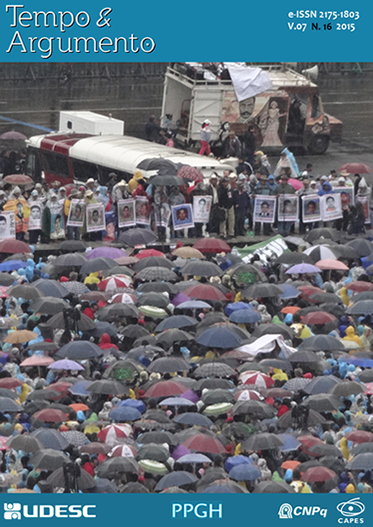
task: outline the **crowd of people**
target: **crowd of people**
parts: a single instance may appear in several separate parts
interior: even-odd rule
[[[38,260],[23,241],[10,240],[0,250],[26,253],[16,263],[3,252],[0,267],[1,298],[0,409],[1,489],[8,492],[231,492],[364,493],[373,491],[372,407],[373,357],[373,309],[371,271],[373,244],[362,238],[340,245],[340,232],[326,228],[324,244],[305,249],[307,243],[270,258],[256,254],[244,260],[221,239],[204,239],[200,251],[179,241],[173,252],[146,249],[127,251],[107,245],[91,250],[79,241],[61,243],[61,254]],[[325,271],[320,261],[326,255],[329,263]],[[298,262],[306,268],[290,267]]]

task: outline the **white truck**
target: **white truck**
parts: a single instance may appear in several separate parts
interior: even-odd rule
[[[186,148],[195,147],[200,138],[201,126],[206,118],[211,124],[212,140],[219,144],[229,128],[233,129],[238,136],[243,136],[249,127],[254,134],[257,148],[267,153],[287,147],[300,147],[309,153],[320,154],[326,152],[330,141],[341,142],[342,128],[342,121],[325,113],[317,85],[310,78],[295,71],[283,64],[259,66],[270,78],[271,88],[246,99],[238,99],[236,88],[229,75],[216,75],[207,70],[207,75],[203,73],[203,68],[192,68],[189,63],[175,63],[168,67],[165,76],[161,123],[163,127],[173,129],[177,141]]]

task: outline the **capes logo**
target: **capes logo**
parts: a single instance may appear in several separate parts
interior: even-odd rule
[[[346,523],[351,524],[364,523],[364,518],[356,518],[365,511],[365,505],[359,501],[361,498],[353,498],[347,502],[343,502],[337,505],[337,510],[341,513],[344,518],[339,518],[337,523]]]
[[[30,505],[22,505],[19,503],[4,503],[4,520],[19,520],[22,518],[50,518],[54,517],[59,518],[96,518],[96,515],[90,510],[96,508],[96,505]]]

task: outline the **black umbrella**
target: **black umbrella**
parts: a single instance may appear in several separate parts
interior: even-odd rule
[[[40,279],[32,284],[42,293],[42,296],[45,296],[59,298],[64,298],[68,295],[68,291],[61,284],[61,283],[55,280],[48,279],[48,280],[44,279]]]
[[[156,341],[158,345],[162,346],[171,347],[174,343],[179,342],[186,342],[194,340],[194,337],[185,331],[175,328],[173,329],[169,329],[160,333],[156,337]]]
[[[70,252],[70,253],[59,256],[52,262],[54,267],[81,267],[87,260],[84,255],[77,252]]]
[[[157,346],[149,345],[142,345],[131,349],[126,356],[127,358],[136,360],[138,361],[141,356],[145,356],[150,360],[152,360],[157,356],[165,354],[163,348]]]
[[[71,481],[69,485],[70,489],[77,489],[82,491],[94,488],[96,484],[96,480],[85,470],[79,468],[77,476]],[[47,479],[47,483],[54,487],[59,487],[63,488],[66,484],[66,477],[64,467],[60,467],[51,474],[49,476]],[[68,476],[68,479],[73,479],[70,477]]]
[[[88,335],[99,338],[105,333],[108,333],[110,337],[116,337],[118,333],[118,329],[114,326],[108,322],[102,321],[98,321],[94,323],[96,324],[94,329],[87,332]],[[139,327],[141,326],[137,326],[135,327]]]
[[[148,158],[141,161],[136,167],[140,170],[151,171],[166,170],[170,170],[176,173],[180,167],[178,166],[179,164],[174,163],[170,160],[159,157],[153,158]]]
[[[69,463],[70,459],[66,454],[57,450],[49,448],[50,449],[41,450],[34,454],[30,460],[34,467],[40,469],[51,470],[53,471],[59,468],[64,466],[65,464]]]
[[[103,271],[111,268],[117,265],[113,259],[102,257],[98,257],[91,260],[87,260],[82,266],[79,272],[84,276],[94,272]]]
[[[257,283],[259,284],[254,284],[243,290],[241,294],[243,298],[267,298],[279,296],[283,294],[283,290],[274,284],[264,283]]]
[[[160,175],[159,173],[159,175],[151,176],[147,181],[148,183],[153,185],[156,186],[180,186],[184,184],[184,181],[176,175],[172,175],[164,174]]]
[[[8,287],[13,285],[15,281],[14,277],[9,274],[4,272],[0,272],[0,285],[3,286]]]
[[[250,450],[254,451],[263,450],[273,449],[281,447],[283,445],[283,441],[276,435],[272,433],[260,433],[258,434],[254,434],[249,437],[242,442],[242,448],[246,450]]]
[[[373,468],[373,453],[369,452],[365,452],[367,453],[361,453],[356,455],[352,460],[347,463],[346,468],[346,469],[351,470],[361,471],[372,470]]]
[[[138,307],[139,306],[153,306],[161,308],[165,308],[169,305],[170,301],[166,296],[161,293],[157,293],[153,292],[155,293],[145,293],[140,296],[137,302]]]
[[[332,387],[342,382],[342,380],[332,375],[328,375],[326,376],[316,377],[311,380],[303,389],[304,392],[309,395],[324,394],[328,393]]]
[[[150,257],[143,258],[134,264],[133,269],[135,272],[139,272],[148,267],[163,267],[171,270],[174,266],[172,262],[166,258],[158,256],[148,256]]]
[[[321,412],[330,412],[336,410],[341,406],[341,402],[338,397],[328,394],[315,394],[317,395],[312,395],[307,398],[302,404],[303,405],[313,409],[313,410]]]
[[[169,450],[163,446],[159,444],[155,443],[149,443],[144,445],[138,449],[138,459],[147,459],[157,461],[161,463],[165,463],[168,459],[170,455]]]
[[[199,413],[193,412],[187,412],[175,416],[172,421],[181,425],[198,426],[205,428],[209,428],[213,426],[213,422],[206,416]]]
[[[54,328],[62,329],[66,329],[66,320],[68,324],[68,327],[75,330],[76,329],[81,332],[94,330],[96,328],[96,324],[90,318],[79,311],[75,311],[74,314],[76,313],[78,320],[74,320],[71,316],[70,310],[66,315],[62,312],[58,313],[49,319],[47,323],[46,322],[47,326]]]
[[[115,265],[114,267],[107,269],[103,271],[103,276],[106,278],[113,275],[126,275],[130,277],[134,276],[134,271],[125,266],[123,266]]]
[[[10,413],[23,411],[23,407],[15,402],[14,400],[8,397],[1,397],[0,395],[0,412],[5,413]]]
[[[122,493],[137,493],[135,494],[142,493],[149,493],[149,491],[143,484],[136,482],[131,482],[126,484],[119,487],[119,492]]]
[[[130,317],[133,318],[138,318],[139,314],[138,310],[135,305],[129,304],[112,304],[101,309],[97,312],[97,316],[98,320],[103,321],[110,322],[114,322],[121,319]]]
[[[327,456],[342,457],[342,452],[336,446],[329,444],[316,444],[309,448],[309,451],[317,457]]]
[[[98,346],[92,342],[88,341],[72,341],[58,350],[55,356],[61,359],[64,358],[75,360],[81,360],[86,359],[97,358],[103,354],[103,350]]]
[[[93,490],[90,492],[99,493],[115,493],[119,492],[119,489],[117,485],[112,481],[106,478],[95,478],[94,483],[95,481],[95,486]],[[144,486],[141,487],[145,488]]]
[[[141,281],[174,281],[177,279],[177,275],[171,270],[163,267],[148,267],[137,273],[136,278]]]
[[[354,446],[350,452],[351,456],[357,456],[358,454],[367,453],[372,453],[373,455],[373,443],[371,442],[364,442],[366,443],[361,443]]]
[[[177,290],[176,285],[169,282],[155,282],[150,283],[143,283],[138,286],[136,291],[139,293],[157,292],[158,293],[166,292],[171,295],[175,295],[178,291]]]
[[[368,382],[373,382],[373,369],[367,369],[358,374],[358,377],[360,381],[365,383]]]
[[[193,474],[189,472],[183,471],[175,471],[162,477],[155,487],[155,491],[161,491],[173,486],[180,487],[180,486],[193,484],[197,481],[197,477]]]
[[[308,255],[304,253],[298,252],[284,252],[276,259],[276,263],[278,263],[288,265],[294,265],[303,263],[307,263],[311,264],[314,263],[311,257]],[[320,260],[320,258],[319,257],[316,261]]]
[[[344,349],[343,343],[338,339],[332,336],[328,335],[316,335],[303,340],[299,347],[299,351],[339,351]]]
[[[8,289],[7,294],[16,298],[21,298],[25,300],[35,300],[40,298],[43,296],[37,288],[32,285],[23,284],[21,285],[17,285],[12,287]]]
[[[7,441],[7,445],[11,448],[17,450],[21,450],[28,453],[33,453],[45,449],[45,446],[35,437],[27,433],[19,435],[13,437]]]
[[[364,257],[370,255],[373,251],[373,244],[369,241],[365,239],[361,238],[357,238],[347,242],[347,244],[345,245],[352,247],[354,250],[356,255],[360,257]]]
[[[277,324],[269,323],[267,324],[260,324],[253,332],[252,336],[257,338],[267,334],[279,334],[283,335],[285,339],[290,340],[295,336],[293,330],[284,324]]]
[[[154,443],[161,444],[165,443],[171,446],[176,446],[178,443],[174,435],[167,431],[150,431],[141,434],[138,438],[138,442],[142,444],[147,444]],[[186,415],[185,413],[180,415]]]
[[[197,320],[191,317],[184,315],[175,315],[163,320],[155,329],[156,333],[171,329],[178,329],[195,326],[197,324]]]
[[[322,292],[321,293],[317,293],[312,295],[309,297],[313,302],[321,304],[321,303],[325,303],[329,302],[330,303],[334,303],[338,304],[342,303],[342,298],[337,295],[332,293]]]
[[[205,329],[212,326],[217,323],[223,323],[228,322],[228,318],[223,314],[225,313],[218,312],[216,313],[208,313],[203,319],[197,326],[197,333],[199,330],[199,334]]]
[[[191,260],[186,263],[181,269],[183,275],[203,276],[205,277],[222,276],[223,270],[219,266],[212,262],[199,260]]]
[[[363,300],[353,304],[353,305],[346,310],[347,314],[354,315],[371,315],[373,312],[373,300]]]
[[[130,339],[136,339],[140,337],[144,337],[149,336],[151,335],[148,330],[146,330],[143,326],[134,324],[130,324],[125,327],[125,328],[121,330],[120,334]]]
[[[124,457],[114,457],[101,463],[98,467],[97,472],[98,477],[111,479],[122,475],[128,473],[138,473],[139,469],[139,465],[134,458]]]
[[[31,309],[36,313],[41,313],[50,315],[54,315],[61,312],[65,309],[68,309],[70,306],[67,302],[62,299],[58,298],[50,297],[43,297],[32,302]]]
[[[192,366],[184,359],[180,357],[175,357],[169,356],[171,357],[162,357],[157,359],[150,363],[148,367],[148,371],[154,373],[169,373],[181,371],[188,371]]]
[[[233,266],[226,270],[226,274],[234,278],[238,284],[250,284],[256,282],[266,282],[267,279],[264,273],[252,264],[246,264],[240,261],[233,265]],[[228,260],[234,259],[235,255],[230,254],[225,258]]]
[[[61,251],[74,252],[72,253],[81,252],[85,252],[87,246],[84,242],[77,240],[68,240],[61,242],[58,246],[58,250]]]
[[[272,418],[276,412],[273,407],[263,402],[254,400],[248,400],[240,402],[242,401],[236,403],[232,410],[234,415],[242,415],[246,414],[260,419]]]
[[[202,402],[206,405],[211,405],[226,402],[234,404],[236,402],[234,396],[230,391],[221,389],[217,389],[209,390],[202,394]]]
[[[27,401],[24,405],[24,412],[28,414],[29,415],[31,415],[38,411],[48,407],[51,406],[49,402],[45,400],[36,400],[29,403]]]
[[[329,393],[334,395],[338,397],[347,397],[351,395],[355,395],[360,393],[364,393],[366,390],[366,386],[358,382],[345,380],[345,381],[339,383],[334,386],[330,389]]]
[[[110,379],[100,380],[94,381],[86,388],[90,393],[108,395],[123,395],[128,393],[129,388],[125,386],[121,383],[117,381]]]
[[[307,233],[304,239],[306,242],[311,243],[314,241],[318,241],[319,244],[324,239],[338,242],[341,238],[341,233],[335,229],[329,228],[316,228]]]
[[[218,362],[214,361],[209,363],[203,364],[197,367],[197,368],[193,373],[193,377],[197,378],[214,377],[230,377],[236,375],[235,370],[223,363]]]
[[[351,302],[355,303],[359,301],[366,300],[372,300],[373,302],[373,291],[362,291],[362,292],[354,294],[353,295],[350,299]]]
[[[51,401],[56,399],[60,397],[61,393],[55,390],[51,389],[45,390],[47,389],[39,389],[41,390],[36,390],[31,393],[27,396],[27,401],[46,400]]]
[[[18,393],[10,389],[4,388],[0,388],[0,397],[7,397],[11,398],[15,400],[19,397]]]
[[[197,391],[201,391],[205,389],[211,390],[212,389],[219,389],[217,388],[228,390],[232,390],[236,387],[230,380],[222,378],[202,378],[195,383],[193,390]]]
[[[53,342],[40,342],[32,345],[27,348],[31,351],[47,351],[52,352],[58,350],[58,346]]]
[[[343,472],[346,468],[345,464],[343,460],[334,456],[332,456],[328,455],[320,458],[319,459],[321,466],[324,466],[332,470],[339,475]]]
[[[139,228],[133,228],[121,233],[118,239],[118,243],[123,243],[124,245],[134,247],[137,245],[147,245],[155,241],[156,241],[157,237],[151,230]]]
[[[295,416],[293,411],[287,412],[280,417],[277,421],[277,425],[280,429],[295,428],[299,428],[315,426],[320,423],[321,424],[326,423],[326,419],[319,413],[311,409],[306,413],[301,412],[296,415]]]
[[[282,359],[278,359],[272,358],[274,359],[264,359],[259,362],[259,366],[265,366],[267,373],[271,367],[280,369],[286,372],[289,372],[293,370],[293,368],[291,364],[288,360]],[[250,364],[248,364],[248,370],[249,368]]]
[[[320,359],[316,354],[315,352],[311,351],[303,350],[305,351],[298,351],[292,354],[288,359],[290,362],[295,363],[314,363],[319,361]]]
[[[281,481],[263,481],[254,487],[253,493],[296,493],[293,487],[285,482]]]
[[[236,334],[234,330],[229,328],[228,326],[223,325],[221,326],[214,326],[207,329],[200,334],[196,340],[197,343],[206,347],[212,348],[233,349],[237,348],[243,344],[243,339]]]

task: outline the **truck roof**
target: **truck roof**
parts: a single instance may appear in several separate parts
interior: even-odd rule
[[[256,65],[252,67],[258,67],[267,72],[272,82],[274,88],[278,89],[286,87],[308,87],[317,88],[317,85],[303,75],[283,64],[269,65]],[[218,79],[214,80],[199,80],[193,79],[169,66],[166,74],[190,86],[190,87],[197,86],[209,85],[233,86],[231,80],[222,80]]]

